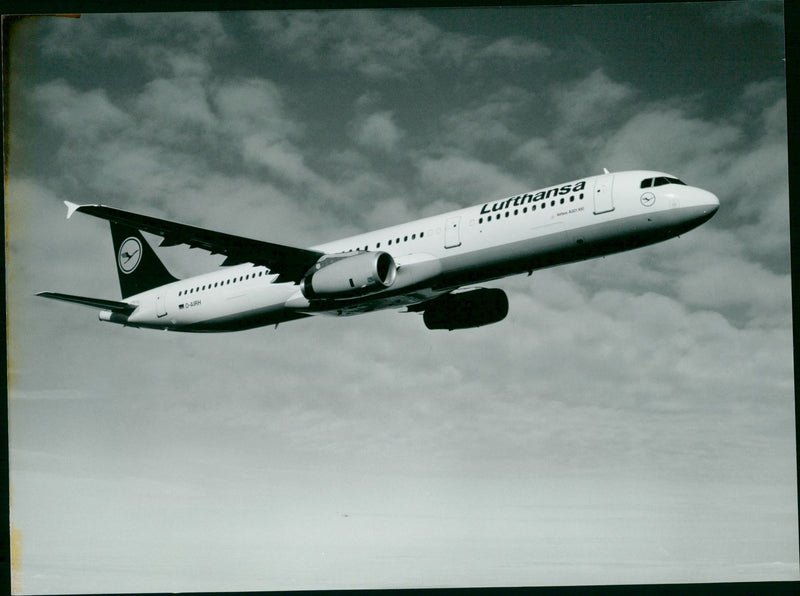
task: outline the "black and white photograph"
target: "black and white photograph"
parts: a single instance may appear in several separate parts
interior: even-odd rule
[[[792,320],[784,4],[777,0],[731,2],[92,13],[17,18],[5,24],[5,216],[11,585],[13,594],[192,592],[779,582],[800,580]]]

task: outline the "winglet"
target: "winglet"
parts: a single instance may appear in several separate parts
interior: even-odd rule
[[[81,206],[74,203],[68,201],[64,201],[64,202],[67,207],[68,211],[67,215],[67,219],[69,219],[73,214],[73,213]]]

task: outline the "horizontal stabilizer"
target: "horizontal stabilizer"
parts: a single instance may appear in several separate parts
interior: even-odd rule
[[[37,296],[71,302],[102,309],[109,310],[113,312],[124,314],[131,314],[137,307],[137,305],[128,303],[89,297],[85,297],[59,293],[53,292],[38,292]]]

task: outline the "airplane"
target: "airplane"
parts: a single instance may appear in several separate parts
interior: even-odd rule
[[[405,308],[407,312],[421,313],[427,329],[468,329],[498,322],[506,317],[510,305],[503,289],[474,286],[492,280],[643,247],[681,235],[709,220],[719,208],[719,199],[711,192],[688,185],[668,173],[641,170],[610,173],[605,168],[603,173],[307,248],[298,248],[228,234],[99,205],[79,205],[66,201],[68,220],[76,211],[110,221],[122,302],[53,292],[41,292],[36,295],[98,308],[100,320],[129,327],[188,332],[219,332],[249,329],[317,315],[348,316],[377,310]],[[218,270],[180,280],[171,275],[141,232],[161,237],[160,247],[183,245],[226,256]]]

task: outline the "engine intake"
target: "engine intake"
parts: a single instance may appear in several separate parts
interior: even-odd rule
[[[306,299],[342,299],[363,296],[378,292],[391,286],[395,282],[397,267],[391,255],[385,252],[363,252],[355,254],[324,256],[306,275],[302,282],[301,290]]]
[[[472,328],[498,322],[505,318],[509,309],[508,299],[503,290],[482,288],[455,294],[446,294],[433,300],[425,305],[423,319],[428,329],[446,329],[451,330]]]

